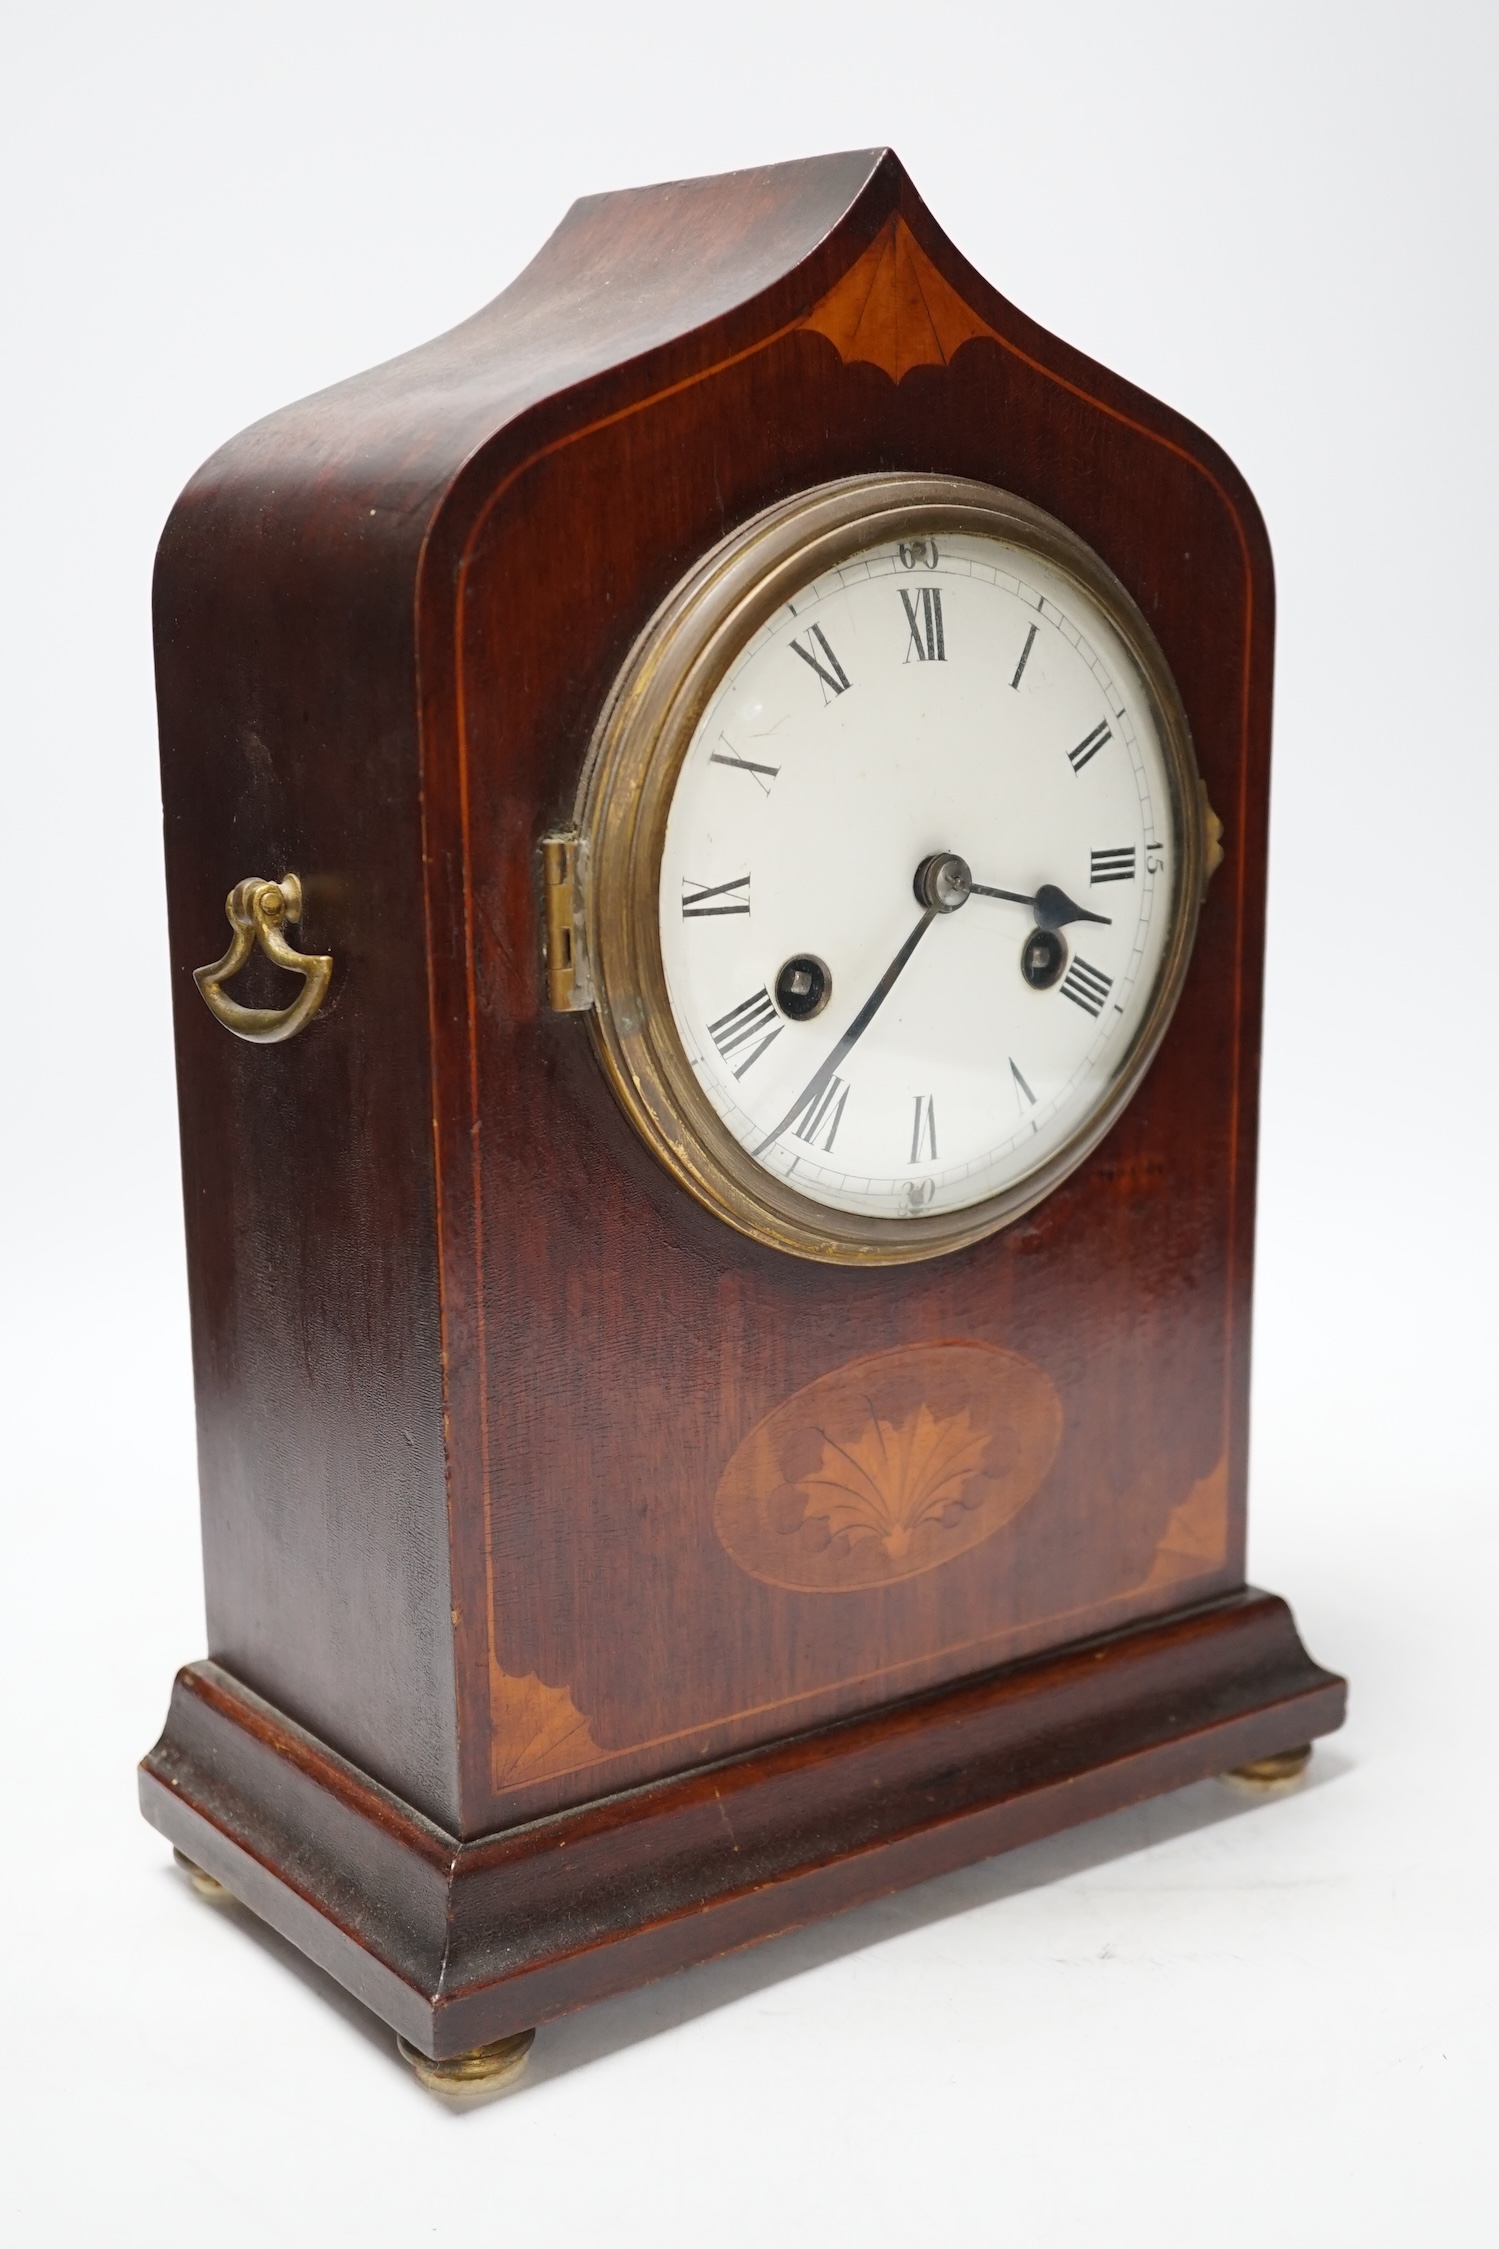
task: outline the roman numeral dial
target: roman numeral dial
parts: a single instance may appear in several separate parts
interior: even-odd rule
[[[1173,934],[1180,843],[1195,806],[1167,764],[1158,716],[1169,688],[1141,685],[1128,638],[1088,579],[997,539],[906,514],[900,534],[850,553],[822,543],[804,580],[777,579],[774,601],[743,602],[745,640],[701,660],[693,717],[681,721],[655,892],[661,965],[683,1057],[707,1103],[672,1145],[698,1190],[708,1165],[691,1140],[706,1115],[733,1151],[739,1192],[763,1174],[768,1207],[848,1214],[919,1233],[1010,1191],[1088,1142],[1087,1121],[1137,1065],[1160,980],[1183,956]]]

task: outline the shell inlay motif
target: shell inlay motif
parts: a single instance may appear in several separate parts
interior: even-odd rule
[[[864,362],[878,367],[897,383],[914,367],[945,366],[966,341],[995,335],[985,320],[968,305],[922,250],[902,217],[894,215],[863,254],[804,319],[803,326],[828,338],[846,362]]]
[[[585,1716],[576,1707],[567,1688],[549,1686],[534,1673],[515,1676],[492,1664],[490,1673],[491,1781],[497,1790],[576,1769],[595,1761],[601,1753]]]

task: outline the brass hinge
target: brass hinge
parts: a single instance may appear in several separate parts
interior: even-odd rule
[[[580,845],[576,831],[567,831],[542,839],[545,957],[548,1005],[557,1012],[585,1011],[593,1005],[593,993],[583,942]]]

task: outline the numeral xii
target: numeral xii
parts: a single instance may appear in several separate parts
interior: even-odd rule
[[[909,629],[909,634],[904,661],[909,664],[913,650],[919,661],[945,661],[945,644],[941,589],[923,587],[914,595],[902,587],[899,591]]]

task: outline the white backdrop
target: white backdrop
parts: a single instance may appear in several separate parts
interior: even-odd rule
[[[1496,2238],[1493,2105],[1499,2082],[1491,1745],[1496,1064],[1495,313],[1499,19],[1484,5],[965,0],[541,7],[325,0],[12,4],[0,66],[5,278],[3,793],[6,1007],[0,1149],[6,1818],[0,2214],[24,2244],[466,2241],[1125,2244],[1482,2244]],[[450,326],[504,286],[578,193],[889,140],[965,254],[1029,314],[1186,412],[1228,447],[1259,494],[1279,559],[1280,629],[1257,1340],[1252,1559],[1256,1579],[1290,1595],[1314,1654],[1353,1675],[1353,1717],[1300,1797],[1247,1813],[1214,1784],[544,2031],[527,2088],[457,2120],[418,2090],[382,2031],[240,1914],[199,1906],[134,1811],[133,1762],[157,1733],[174,1665],[203,1650],[148,621],[151,551],[175,492],[207,452],[251,418]]]

